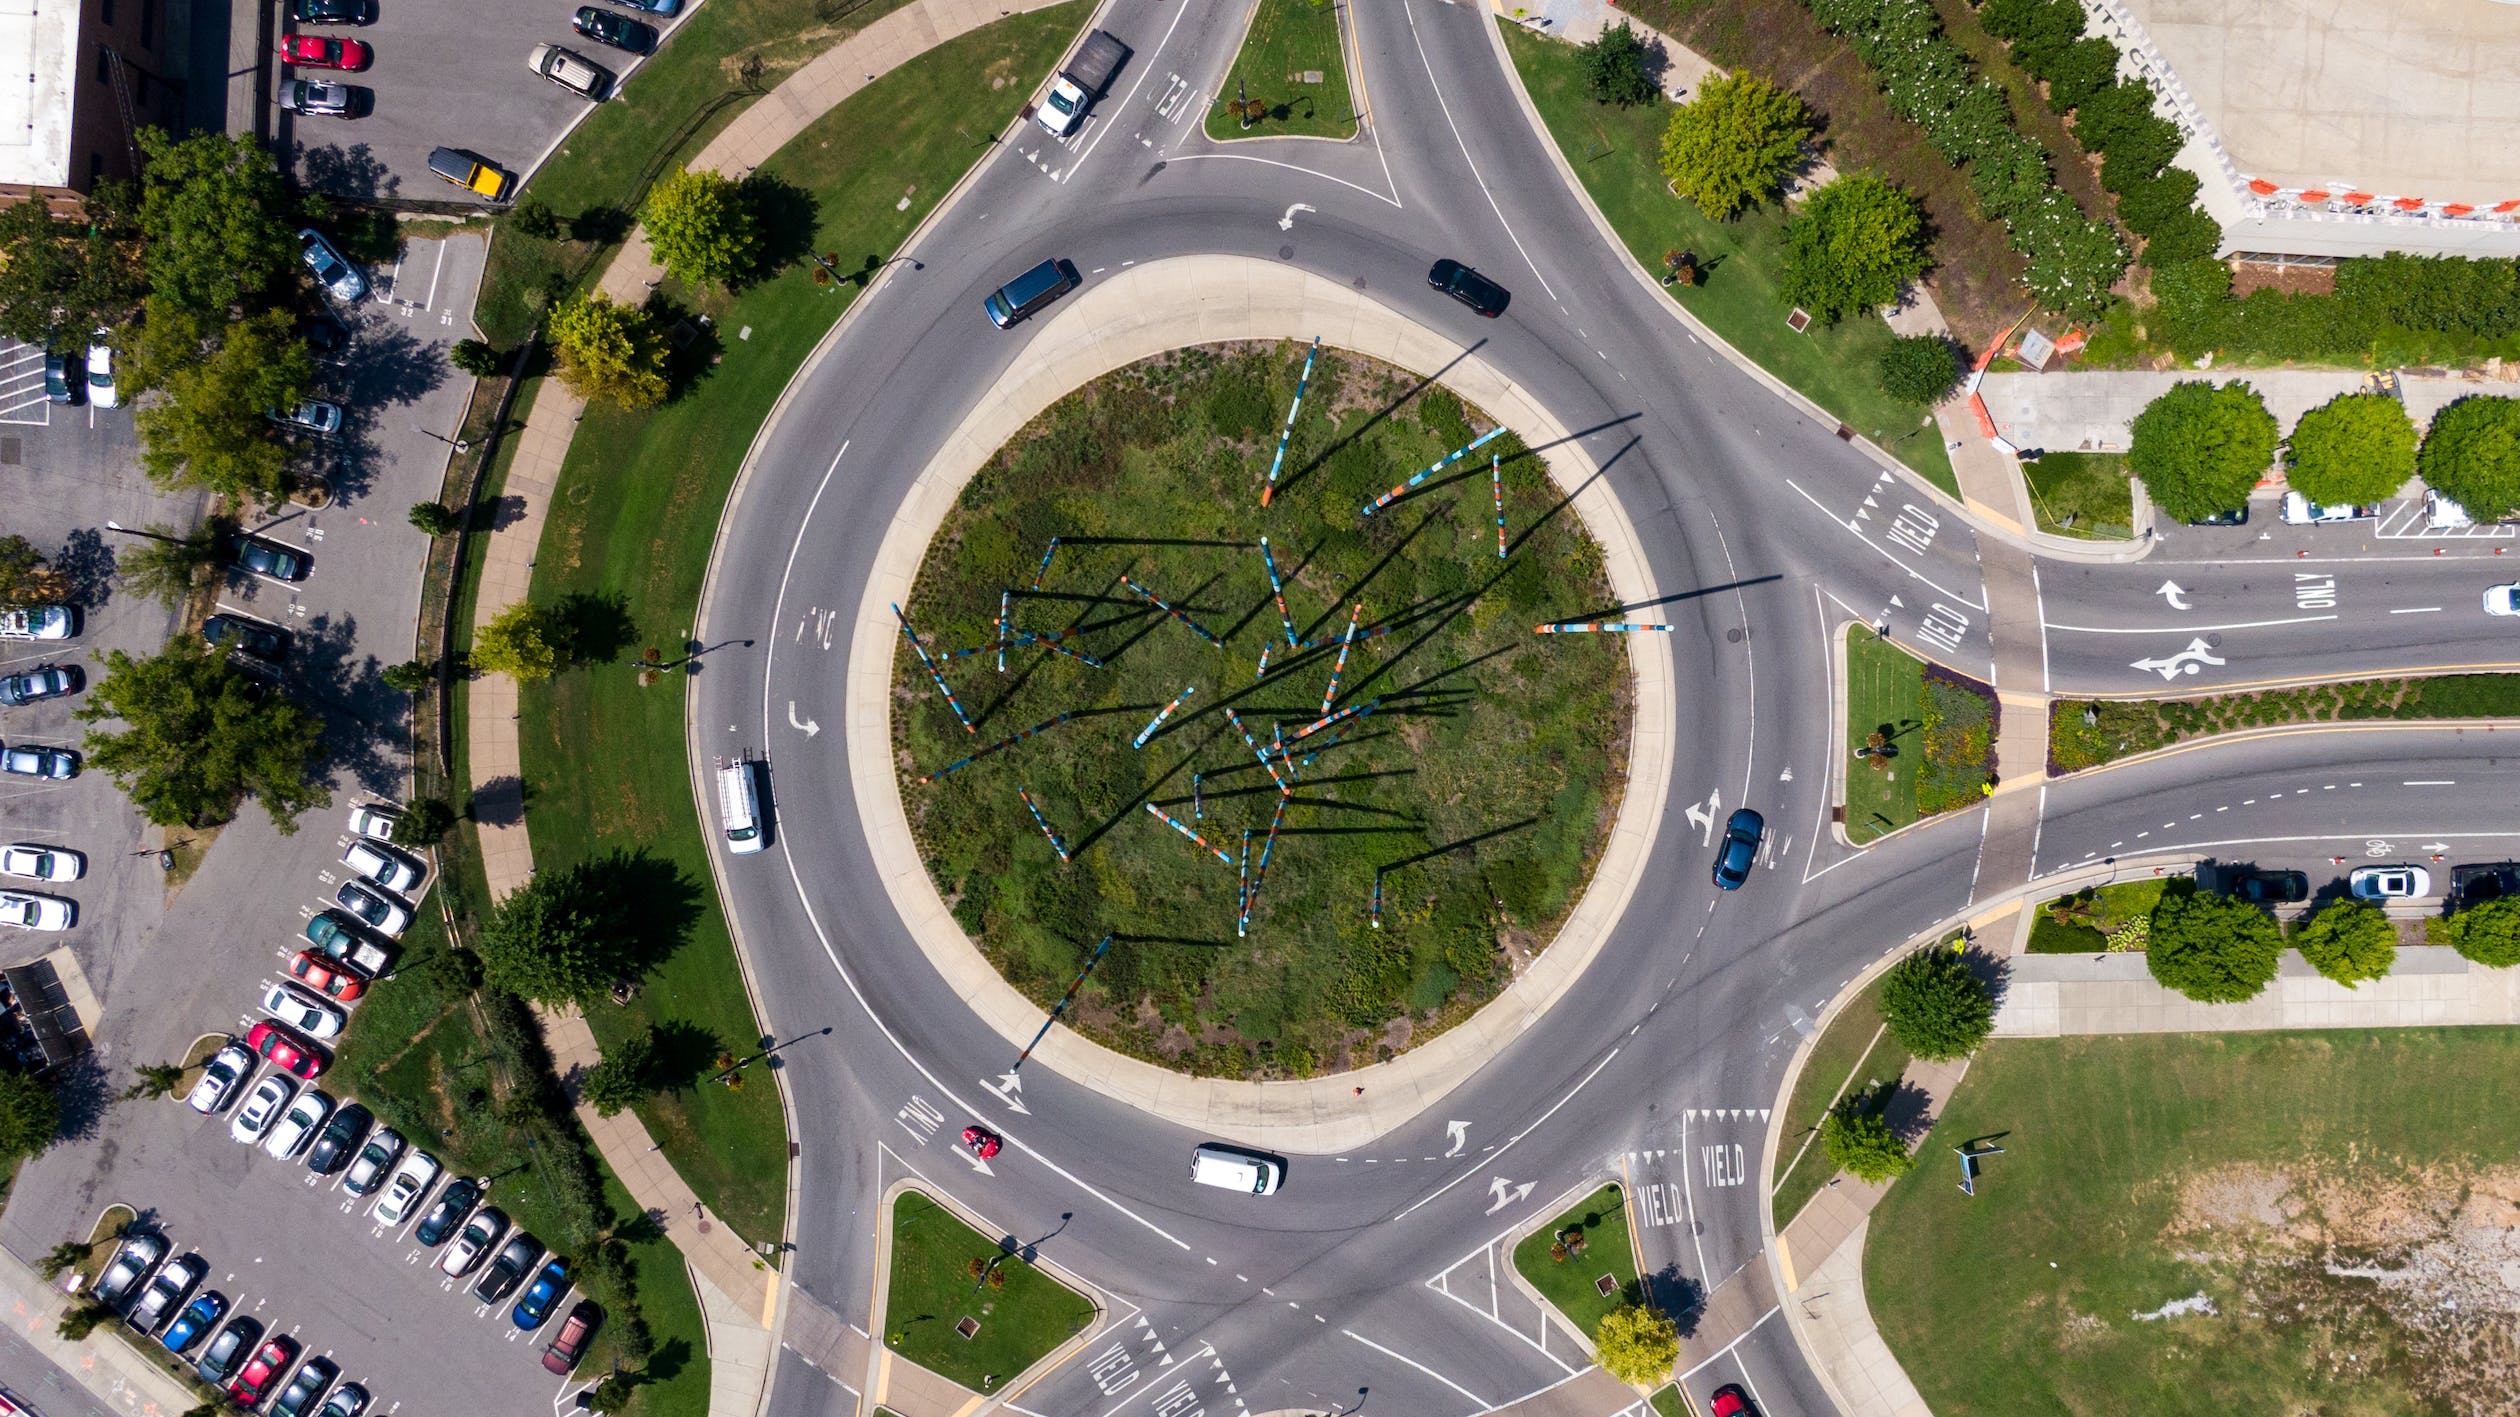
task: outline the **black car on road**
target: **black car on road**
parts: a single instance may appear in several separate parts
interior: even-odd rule
[[[1434,262],[1429,274],[1429,286],[1461,302],[1482,316],[1494,318],[1502,314],[1511,300],[1510,293],[1473,269],[1455,260],[1444,258]]]
[[[291,0],[288,13],[300,24],[365,25],[374,22],[377,10],[372,0]]]

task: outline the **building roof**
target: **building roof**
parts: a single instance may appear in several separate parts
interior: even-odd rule
[[[77,72],[80,7],[76,0],[0,0],[0,183],[59,188],[70,184],[72,101]]]

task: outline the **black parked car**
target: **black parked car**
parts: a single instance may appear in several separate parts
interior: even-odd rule
[[[306,1417],[313,1409],[316,1401],[339,1374],[339,1366],[329,1359],[318,1356],[307,1360],[274,1400],[269,1417]]]
[[[651,26],[614,11],[591,6],[581,6],[574,13],[571,26],[578,34],[614,48],[640,55],[652,53],[658,34]]]
[[[1480,315],[1491,318],[1501,315],[1511,300],[1510,293],[1471,268],[1457,261],[1447,258],[1437,260],[1430,269],[1429,280],[1431,287],[1458,300]]]
[[[263,660],[276,662],[285,656],[290,641],[286,632],[242,617],[222,613],[212,615],[204,622],[202,633],[205,640],[213,646],[231,648]]]
[[[365,25],[374,22],[377,10],[371,0],[291,0],[290,15],[300,24]]]
[[[519,1233],[505,1244],[474,1287],[474,1294],[485,1303],[499,1303],[515,1290],[545,1251],[540,1243],[528,1235]]]
[[[2249,902],[2265,905],[2301,903],[2310,897],[2310,883],[2305,873],[2298,871],[2266,870],[2247,870],[2235,873],[2229,887],[2230,891]]]
[[[84,364],[78,354],[58,350],[46,352],[44,368],[46,396],[49,401],[58,404],[74,404],[79,402],[86,382]]]
[[[374,1120],[368,1109],[355,1102],[345,1102],[334,1114],[308,1152],[306,1162],[307,1168],[319,1175],[331,1175],[341,1170],[358,1151],[360,1143]]]
[[[263,1335],[263,1324],[249,1316],[238,1316],[209,1345],[196,1365],[196,1372],[203,1381],[214,1386],[223,1386],[242,1364]]]
[[[431,1247],[441,1244],[452,1235],[482,1196],[482,1187],[470,1178],[458,1178],[448,1185],[413,1232],[418,1244]]]

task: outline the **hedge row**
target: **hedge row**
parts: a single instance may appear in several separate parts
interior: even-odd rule
[[[2047,84],[2050,110],[2074,116],[2074,134],[2085,150],[2102,158],[2102,184],[2119,198],[2118,217],[2146,241],[2142,262],[2154,269],[2214,255],[2222,240],[2219,225],[2194,206],[2200,183],[2193,173],[2169,165],[2185,139],[2176,125],[2156,115],[2150,85],[2118,79],[2119,52],[2109,39],[2084,35],[2086,16],[2079,0],[1977,0],[1979,19],[1989,33],[2010,43],[2012,58],[2028,75]]]
[[[2243,298],[2231,297],[2231,272],[2216,260],[2194,260],[2156,270],[2151,286],[2159,306],[2147,326],[2152,337],[2191,360],[2213,350],[2244,359],[2276,360],[2369,359],[2384,346],[2391,362],[2466,362],[2494,353],[2511,354],[2520,335],[2520,262],[2393,254],[2340,262],[2334,294],[2288,294],[2264,287]]]
[[[2359,681],[2181,699],[2057,701],[2051,705],[2049,773],[2059,775],[2170,746],[2189,739],[2256,728],[2325,721],[2409,721],[2520,717],[2520,674],[2467,674],[2432,677]]]
[[[2006,224],[2010,242],[2029,262],[2024,282],[2046,306],[2073,314],[2098,310],[2128,262],[2125,247],[2108,224],[2088,217],[2056,183],[2042,147],[2016,129],[2010,107],[1999,87],[1977,75],[1965,53],[1945,36],[1930,0],[1801,0],[1824,26],[1841,37],[1868,66],[1893,112],[1918,126],[1947,162],[1968,168],[1970,185],[1983,211]]]

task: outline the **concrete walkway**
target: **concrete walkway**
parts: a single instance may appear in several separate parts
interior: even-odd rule
[[[2520,1024],[2520,970],[2486,968],[2443,946],[2400,947],[2389,975],[2349,988],[2321,977],[2296,950],[2283,953],[2277,977],[2256,999],[2232,1004],[2200,1004],[2154,982],[2142,953],[2093,954],[2015,956],[1994,1031],[1998,1037],[2054,1037],[2070,1035]]]
[[[0,1306],[5,1306],[9,1326],[22,1341],[80,1384],[102,1409],[138,1417],[172,1417],[197,1405],[193,1392],[135,1352],[115,1331],[122,1327],[117,1321],[102,1325],[85,1341],[75,1342],[58,1337],[56,1326],[73,1301],[14,1255],[0,1256]],[[0,1384],[30,1402],[44,1395],[36,1373],[0,1372]]]
[[[2125,451],[2131,440],[2131,422],[2150,402],[2178,382],[2202,380],[2220,385],[2244,381],[2259,393],[2287,435],[2305,411],[2366,386],[2368,374],[2348,370],[2245,369],[2241,370],[1989,372],[1979,390],[1999,434],[2017,446],[2054,451]],[[2404,405],[2420,432],[2447,403],[2475,394],[2512,394],[2512,388],[2477,377],[2398,371]]]

